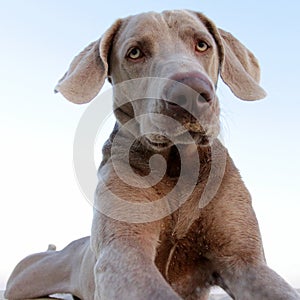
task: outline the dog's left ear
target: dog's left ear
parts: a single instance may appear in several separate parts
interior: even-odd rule
[[[219,31],[224,49],[224,56],[221,68],[221,78],[230,88],[233,93],[239,98],[243,100],[258,100],[263,98],[267,95],[263,88],[259,85],[260,77],[260,69],[258,61],[252,52],[251,52],[239,41],[231,34],[221,29],[217,29]]]
[[[65,98],[72,102],[79,104],[87,103],[97,96],[105,81],[108,71],[108,64],[107,60],[112,41],[117,31],[120,27],[122,23],[122,19],[119,19],[105,32],[101,39],[93,42],[89,45],[74,58],[70,65],[69,69],[59,81],[55,88],[55,92],[61,92]]]
[[[234,95],[243,100],[256,100],[264,98],[267,94],[259,84],[260,78],[260,70],[258,61],[252,52],[248,50],[245,46],[230,33],[216,27],[214,23],[204,15],[200,13],[196,13],[199,18],[213,36],[219,48],[220,62],[220,74],[222,79],[230,88]]]

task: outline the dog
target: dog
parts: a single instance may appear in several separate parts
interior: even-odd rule
[[[260,299],[285,300],[300,299],[296,291],[266,264],[258,223],[251,204],[251,197],[226,149],[218,138],[220,129],[219,118],[220,110],[216,92],[219,76],[237,98],[250,101],[265,98],[265,92],[259,84],[260,72],[258,61],[252,53],[231,34],[219,28],[202,13],[184,10],[141,14],[117,20],[100,39],[90,44],[74,58],[68,70],[55,89],[70,101],[80,104],[87,103],[97,96],[106,79],[112,84],[114,91],[114,111],[117,121],[112,133],[103,148],[103,158],[99,170],[99,183],[95,193],[94,212],[91,236],[73,242],[61,251],[50,250],[28,256],[17,265],[8,282],[5,296],[9,299],[35,298],[56,293],[69,293],[80,299],[88,300],[95,299],[144,299],[151,300],[208,299],[210,288],[215,285],[220,286],[234,299]]]

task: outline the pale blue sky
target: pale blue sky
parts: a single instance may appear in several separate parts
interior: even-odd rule
[[[223,138],[253,197],[253,202],[261,227],[268,263],[294,286],[300,287],[300,244],[298,233],[300,226],[300,194],[299,177],[300,164],[299,119],[300,103],[299,91],[300,43],[300,1],[239,1],[235,0],[185,1],[61,1],[55,0],[35,1],[31,0],[23,1],[12,0],[2,3],[0,13],[0,32],[1,40],[0,75],[1,100],[0,121],[1,140],[0,155],[0,230],[1,237],[0,260],[0,289],[4,288],[7,277],[16,263],[30,253],[46,250],[48,243],[55,243],[60,248],[73,239],[89,234],[92,214],[92,209],[81,194],[74,176],[72,163],[73,137],[79,119],[86,107],[70,104],[59,95],[53,95],[53,88],[73,57],[91,41],[97,39],[116,18],[151,10],[160,11],[165,9],[186,8],[203,12],[220,27],[231,32],[254,52],[260,61],[262,72],[262,84],[269,96],[264,100],[252,103],[240,101],[232,96],[225,85],[221,85],[218,92],[222,106]]]

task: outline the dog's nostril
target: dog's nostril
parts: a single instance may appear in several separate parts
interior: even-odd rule
[[[203,94],[199,94],[197,101],[201,103],[206,103],[207,102],[206,99]]]
[[[202,93],[200,93],[197,100],[198,100],[198,102],[202,103],[206,103],[211,101],[211,98],[209,94],[204,92]]]

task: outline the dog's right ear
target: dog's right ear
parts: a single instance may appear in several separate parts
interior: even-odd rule
[[[220,61],[220,74],[223,81],[231,90],[236,97],[243,100],[258,100],[265,97],[266,93],[259,84],[260,78],[260,68],[257,60],[253,53],[246,48],[242,43],[231,34],[219,28],[209,19],[205,15],[196,12],[196,14],[201,21],[207,28],[214,38],[218,45]]]
[[[69,69],[59,81],[55,88],[55,92],[61,92],[65,98],[74,103],[81,104],[90,102],[98,94],[104,83],[108,72],[108,56],[114,36],[122,24],[122,20],[119,19],[105,32],[101,39],[93,42],[89,45],[74,58],[70,65]]]

